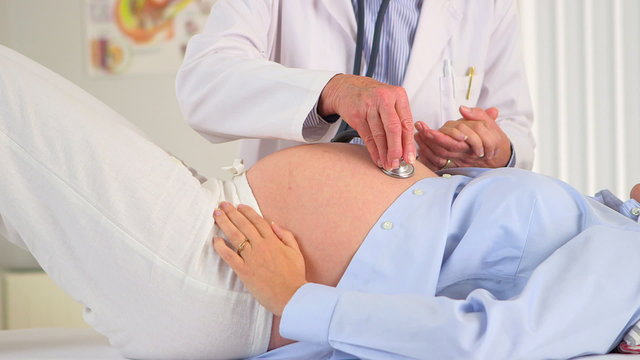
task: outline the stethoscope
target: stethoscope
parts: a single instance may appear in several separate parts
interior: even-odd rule
[[[367,77],[372,77],[376,64],[379,51],[381,31],[385,15],[389,6],[390,0],[382,0],[382,2],[376,18],[371,52],[366,74]],[[357,27],[356,46],[353,70],[353,75],[360,75],[361,71],[363,47],[364,41],[364,0],[358,0],[357,15]],[[402,160],[398,168],[390,170],[379,168],[382,172],[389,176],[403,179],[408,178],[414,175],[415,170],[413,164],[408,164]],[[347,143],[359,136],[356,130],[352,128],[342,119],[336,136],[330,141]]]

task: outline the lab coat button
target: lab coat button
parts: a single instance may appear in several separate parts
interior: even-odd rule
[[[631,210],[632,215],[636,216],[640,216],[640,207],[636,207]]]
[[[424,194],[424,191],[421,189],[415,189],[414,191],[413,189],[413,194],[416,195],[418,195],[419,196]]]
[[[440,175],[444,178],[450,178],[453,176],[450,174],[447,173]]]
[[[393,223],[390,221],[384,221],[386,222],[382,223],[382,228],[385,230],[391,230],[393,227]]]

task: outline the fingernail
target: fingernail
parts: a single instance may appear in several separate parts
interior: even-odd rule
[[[383,166],[383,162],[380,160],[377,161],[377,166],[380,168],[384,167]]]
[[[407,160],[409,164],[414,164],[416,159],[416,154],[411,152],[407,155],[408,159]]]
[[[434,139],[434,136],[429,132],[427,132],[426,135],[427,138],[430,139]]]
[[[399,159],[395,159],[394,161],[393,159],[392,165],[392,169],[398,169],[400,165]]]
[[[215,210],[214,211],[214,216],[219,216],[223,215],[223,212],[221,210],[217,209]]]
[[[471,109],[469,107],[462,105],[461,108],[463,111],[471,111]]]
[[[222,202],[220,205],[220,207],[224,209],[225,208],[229,207],[231,204],[227,202]]]
[[[479,155],[479,158],[484,158],[485,154],[483,153]]]
[[[466,141],[468,138],[469,137],[465,135],[463,139],[463,141]]]

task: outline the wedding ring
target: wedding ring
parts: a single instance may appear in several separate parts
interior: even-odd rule
[[[245,238],[239,245],[236,250],[236,254],[241,257],[242,257],[241,253],[243,249],[244,249],[247,244],[250,244],[250,242],[249,240]]]
[[[444,170],[449,168],[456,167],[456,165],[452,160],[448,159],[447,160],[445,164],[440,170]]]

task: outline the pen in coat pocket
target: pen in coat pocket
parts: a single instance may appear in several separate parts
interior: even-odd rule
[[[470,100],[472,85],[473,79],[475,75],[475,67],[471,66],[468,71],[469,81],[468,89],[466,95],[466,100]]]

